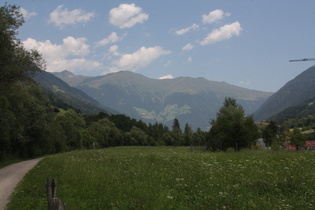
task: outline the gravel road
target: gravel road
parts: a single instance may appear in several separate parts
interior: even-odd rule
[[[14,189],[19,182],[29,170],[33,168],[39,161],[43,159],[44,158],[37,158],[39,159],[27,160],[29,161],[24,161],[7,166],[1,169],[0,170],[0,210],[6,209],[5,208],[5,207],[9,200],[8,199],[9,197],[12,193]]]

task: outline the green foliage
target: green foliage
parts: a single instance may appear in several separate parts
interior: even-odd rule
[[[311,152],[268,152],[270,151],[229,153],[191,152],[185,147],[117,147],[99,150],[81,151],[70,152],[47,157],[27,175],[17,187],[7,208],[8,210],[19,209],[47,209],[47,204],[45,188],[45,181],[47,176],[57,178],[57,197],[64,201],[67,209],[313,209],[315,202],[313,198],[315,193],[315,182],[314,175],[315,153]]]
[[[254,123],[252,116],[245,117],[245,113],[241,106],[237,104],[235,99],[231,98],[226,98],[222,106],[217,114],[217,119],[211,121],[211,128],[207,136],[208,147],[213,151],[220,150],[225,150],[230,147],[232,147],[237,151],[242,148],[251,148],[252,145],[254,145],[255,141],[259,136],[258,128]]]
[[[282,139],[275,137],[273,139],[272,137],[271,149],[274,151],[279,151],[283,149],[283,139]]]
[[[1,18],[0,27],[0,72],[0,92],[5,93],[11,90],[11,85],[17,81],[25,80],[29,79],[29,74],[34,72],[38,70],[38,67],[42,68],[44,67],[44,63],[40,55],[37,51],[28,51],[24,49],[23,45],[20,40],[16,38],[18,31],[19,27],[21,27],[24,22],[23,16],[20,12],[19,7],[6,4],[0,8],[0,20]]]
[[[291,137],[290,140],[290,144],[295,145],[296,149],[297,152],[300,149],[298,148],[305,145],[305,143],[306,139],[304,135],[301,133],[300,129],[295,128],[293,131],[293,132],[290,137]]]
[[[226,153],[234,153],[235,152],[235,148],[230,147],[226,149]]]
[[[281,127],[284,129],[290,129],[296,127],[303,127],[309,129],[311,129],[315,127],[315,115],[308,115],[310,116],[299,118],[295,118],[289,119],[285,121],[281,124]]]
[[[133,126],[130,132],[132,143],[131,145],[142,145],[140,146],[148,145],[148,138],[144,131],[143,131],[140,129],[134,126]]]
[[[41,57],[37,51],[29,51],[25,50],[21,41],[16,38],[19,28],[25,22],[20,12],[19,7],[6,4],[0,8],[0,97],[0,132],[1,130],[0,141],[1,145],[0,150],[0,160],[21,157],[32,157],[43,153],[40,140],[42,136],[42,131],[45,127],[49,118],[47,111],[47,99],[38,87],[31,81],[30,76],[40,67],[44,67],[44,63]]]
[[[271,146],[273,141],[272,140],[277,138],[277,137],[279,134],[279,125],[274,121],[270,121],[269,125],[268,125],[262,129],[262,136],[267,147],[269,147]]]
[[[177,118],[175,118],[173,122],[173,127],[172,125],[173,131],[177,130],[181,130],[179,122]]]
[[[0,111],[1,109],[0,128],[2,134],[0,138],[1,145],[0,150],[0,159],[19,157],[21,158],[37,156],[43,154],[45,151],[43,143],[41,140],[43,137],[43,130],[45,130],[52,116],[52,115],[47,104],[47,99],[36,84],[18,82],[14,84],[14,90],[8,95],[3,95],[1,98]]]
[[[193,142],[193,135],[194,133],[191,128],[188,124],[188,123],[185,124],[184,135],[184,145],[191,145]]]
[[[293,106],[289,107],[273,116],[269,119],[273,120],[278,121],[276,122],[282,123],[285,121],[290,119],[303,118],[313,115],[315,115],[315,106],[314,101],[315,103],[315,97],[313,97],[313,98],[305,100],[305,101],[295,106]]]

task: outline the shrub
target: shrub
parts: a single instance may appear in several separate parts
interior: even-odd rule
[[[229,153],[234,153],[235,151],[235,149],[231,147],[227,148],[226,152]]]

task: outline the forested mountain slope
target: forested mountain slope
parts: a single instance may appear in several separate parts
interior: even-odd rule
[[[256,120],[266,120],[271,117],[284,110],[292,106],[296,106],[311,98],[315,97],[315,66],[312,66],[287,83],[278,91],[271,96],[254,114]]]
[[[86,114],[95,114],[101,111],[109,113],[119,113],[101,104],[97,101],[80,90],[72,87],[54,75],[50,73],[43,71],[38,71],[33,78],[33,79],[41,84],[49,97],[51,101],[52,105],[59,107],[68,106]]]
[[[288,119],[300,118],[307,117],[311,115],[315,115],[315,97],[308,99],[300,104],[293,106],[289,107],[273,116],[268,119],[276,121],[279,123],[280,123]]]

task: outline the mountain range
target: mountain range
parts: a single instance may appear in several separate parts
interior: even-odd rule
[[[140,119],[148,123],[163,123],[171,128],[174,118],[178,119],[182,127],[187,123],[194,129],[199,128],[205,130],[209,125],[209,121],[215,118],[218,110],[222,105],[225,97],[234,97],[237,101],[244,109],[247,114],[251,114],[259,108],[273,93],[253,90],[231,85],[224,82],[209,81],[203,78],[180,77],[173,79],[164,79],[164,80],[148,78],[142,75],[128,71],[123,71],[102,76],[90,77],[75,75],[68,71],[64,71],[53,74],[58,77],[73,87],[79,89],[103,105],[136,119]]]

